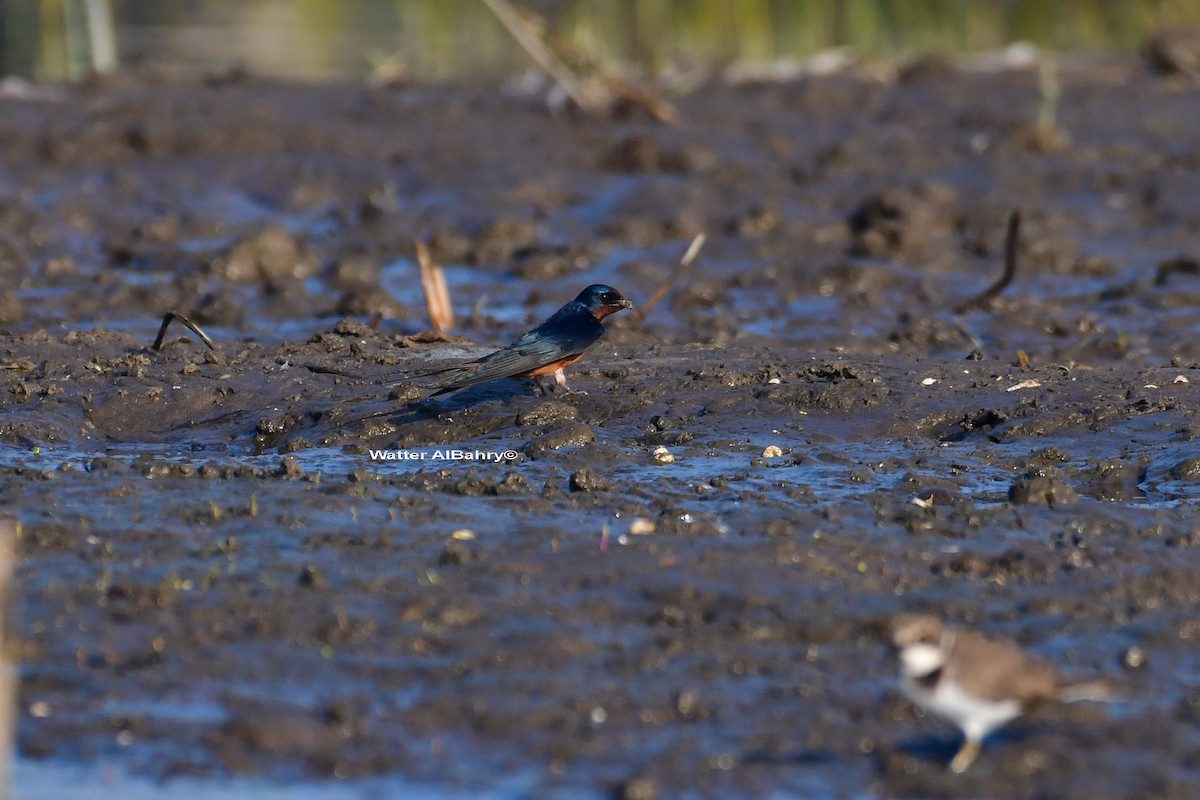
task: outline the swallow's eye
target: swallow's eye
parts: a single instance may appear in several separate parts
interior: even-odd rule
[[[600,298],[606,303],[614,303],[618,302],[618,296],[613,292],[606,292]]]

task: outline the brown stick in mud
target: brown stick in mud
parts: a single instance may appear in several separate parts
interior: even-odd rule
[[[1020,212],[1017,208],[1010,213],[1005,243],[1004,269],[1000,278],[993,284],[979,294],[955,307],[954,312],[960,314],[973,310],[987,308],[991,303],[1014,279],[1017,267],[1017,253],[1019,242]]]
[[[696,235],[678,264],[668,278],[646,302],[632,312],[629,319],[632,324],[640,323],[654,306],[661,301],[682,276],[687,269],[695,260],[706,239],[704,232]]]
[[[421,282],[427,305],[432,333],[443,337],[447,337],[454,323],[453,309],[443,269],[434,262],[428,248],[420,239],[414,241]]]
[[[165,335],[170,324],[174,320],[178,320],[190,330],[196,334],[209,349],[215,351],[216,347],[210,338],[193,322],[185,316],[175,311],[170,311],[165,314],[157,336],[152,346],[153,351],[161,352]]]

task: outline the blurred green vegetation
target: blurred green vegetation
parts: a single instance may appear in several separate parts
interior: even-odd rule
[[[89,67],[85,5],[98,1],[111,16],[121,65],[151,64],[180,72],[209,71],[239,65],[259,73],[314,80],[365,75],[385,64],[394,74],[426,79],[483,78],[516,74],[529,65],[524,55],[480,0],[0,0],[0,66],[6,73],[56,79],[78,76]],[[1021,40],[1058,52],[1134,50],[1153,29],[1173,25],[1200,26],[1200,3],[1195,0],[656,0],[516,0],[516,4],[543,17],[550,42],[576,58],[600,64],[634,64],[653,71],[678,62],[757,63],[803,58],[832,47],[848,46],[867,58],[922,53],[955,54],[996,48]]]

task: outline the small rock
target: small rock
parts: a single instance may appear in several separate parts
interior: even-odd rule
[[[1079,501],[1077,492],[1053,470],[1046,468],[1032,468],[1013,483],[1008,492],[1009,501],[1014,504],[1038,504],[1052,507],[1073,504]]]
[[[1122,663],[1128,669],[1140,669],[1146,666],[1147,660],[1145,652],[1140,648],[1136,646],[1131,646],[1125,650],[1122,656]]]
[[[615,795],[618,800],[659,800],[659,789],[657,783],[650,777],[638,777],[626,782],[619,787]]]
[[[656,527],[653,521],[642,518],[636,518],[630,523],[629,534],[634,535],[647,535],[653,533]]]
[[[388,400],[394,402],[400,402],[404,403],[418,400],[423,398],[426,390],[411,381],[406,381],[395,386],[388,394]]]
[[[347,318],[342,318],[332,327],[332,332],[338,336],[363,339],[374,337],[378,333],[367,324],[355,319]]]
[[[664,446],[660,445],[654,449],[652,454],[655,461],[661,464],[672,464],[675,460],[675,456]]]
[[[270,227],[240,242],[234,246],[222,266],[223,276],[232,281],[244,282],[301,280],[315,273],[317,265],[316,258],[304,248],[294,236],[281,227]]]
[[[20,321],[24,315],[24,306],[22,301],[16,293],[10,290],[0,290],[0,325],[11,325]]]
[[[575,406],[561,401],[551,400],[539,403],[530,409],[518,415],[517,424],[523,426],[530,426],[558,422],[578,420],[579,412]]]
[[[481,608],[471,600],[452,600],[440,607],[429,616],[427,620],[436,624],[454,628],[473,625],[483,619],[483,613]]]
[[[469,545],[459,540],[452,540],[446,544],[437,561],[439,566],[461,566],[477,560],[479,554]]]
[[[675,700],[676,710],[681,717],[686,720],[692,720],[700,716],[702,710],[700,704],[699,697],[696,692],[689,690],[684,690],[677,695]]]
[[[595,434],[589,426],[581,423],[570,423],[559,427],[531,441],[525,449],[526,455],[532,459],[536,459],[548,452],[566,447],[575,447],[596,442]]]
[[[584,492],[597,491],[601,491],[608,488],[608,483],[605,479],[598,475],[589,467],[585,466],[571,475],[569,482],[569,487],[571,491],[580,491]]]
[[[281,459],[277,473],[280,476],[291,480],[295,480],[303,477],[304,473],[297,458],[290,456],[285,456]]]
[[[297,584],[302,587],[309,588],[322,588],[327,587],[328,583],[323,574],[316,565],[305,565],[297,579]]]
[[[1200,457],[1194,457],[1178,462],[1169,469],[1168,474],[1172,479],[1182,481],[1191,481],[1200,480]]]

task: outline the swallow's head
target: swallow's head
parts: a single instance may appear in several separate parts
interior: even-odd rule
[[[577,297],[575,301],[586,307],[597,319],[602,320],[607,316],[623,309],[632,308],[632,303],[621,295],[618,291],[609,286],[601,284],[594,284],[584,289]]]

